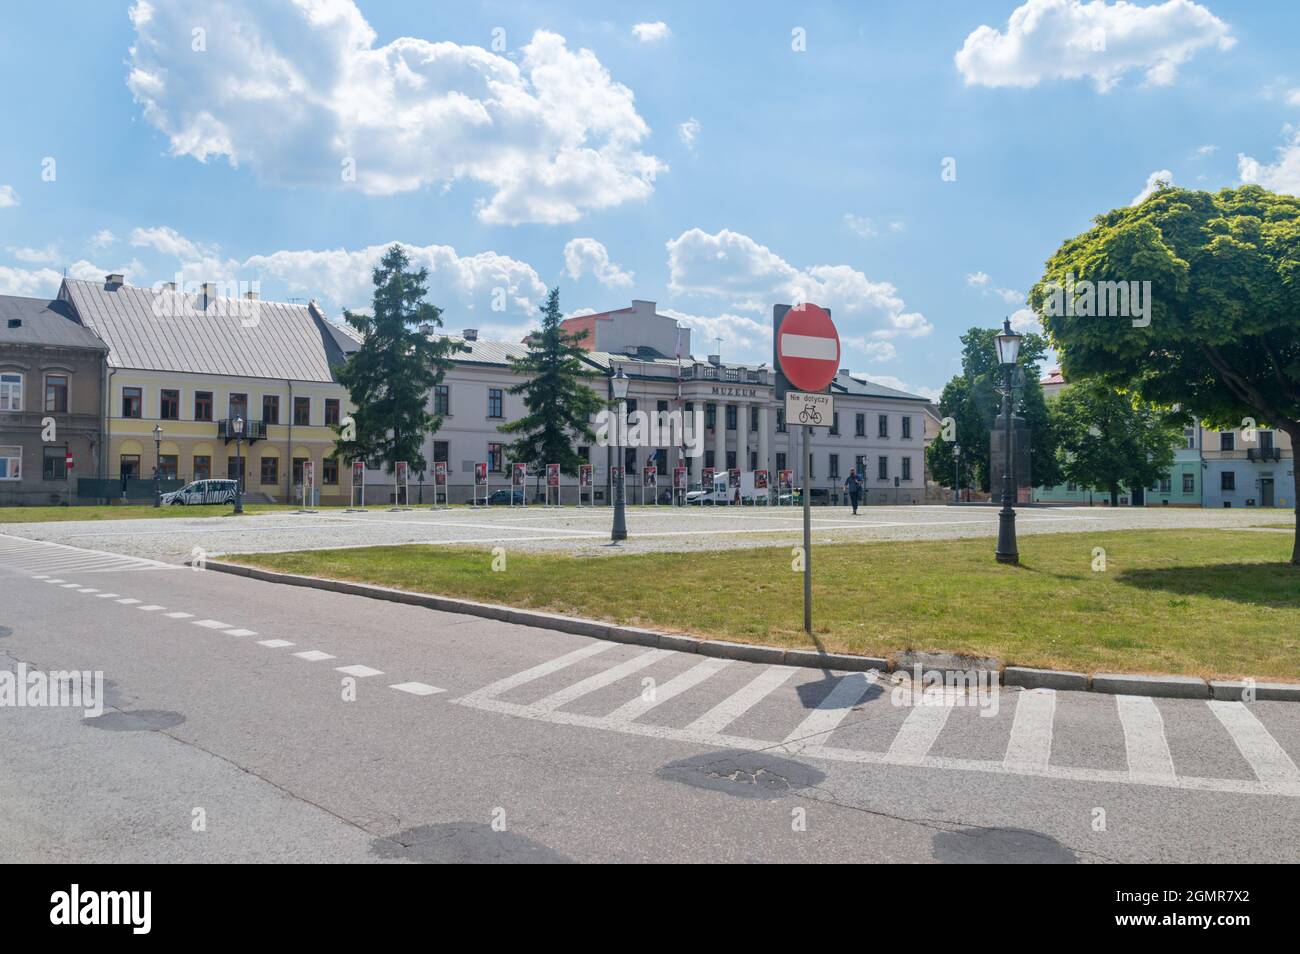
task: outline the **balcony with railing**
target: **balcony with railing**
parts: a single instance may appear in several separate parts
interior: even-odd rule
[[[1280,461],[1281,457],[1280,449],[1276,447],[1247,448],[1246,455],[1248,460],[1262,462],[1273,462]]]
[[[769,383],[767,370],[760,370],[709,365],[691,365],[683,368],[682,373],[683,380],[692,380],[715,381],[727,383],[734,383],[763,385]]]
[[[265,440],[267,434],[265,421],[244,419],[242,435],[236,435],[233,424],[233,419],[220,419],[218,423],[218,437],[228,444],[238,438],[250,444],[258,440]]]

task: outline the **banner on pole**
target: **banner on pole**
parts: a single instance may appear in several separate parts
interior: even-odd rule
[[[546,464],[546,486],[553,488],[557,488],[560,484],[560,464]]]
[[[591,487],[593,480],[593,466],[590,464],[584,464],[579,466],[579,481],[580,487],[584,488]]]
[[[474,465],[474,481],[476,486],[487,486],[488,466],[486,462],[476,462]]]
[[[512,465],[512,486],[521,487],[525,486],[527,475],[527,465],[523,463],[517,463]]]
[[[657,486],[657,464],[651,463],[645,466],[643,476],[643,482],[644,486],[653,488]]]
[[[683,490],[687,489],[688,475],[688,468],[679,466],[674,469],[673,480],[673,486],[675,490]]]

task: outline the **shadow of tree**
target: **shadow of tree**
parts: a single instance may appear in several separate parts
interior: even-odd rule
[[[1117,574],[1116,582],[1146,590],[1160,590],[1185,596],[1204,596],[1275,608],[1300,608],[1300,567],[1284,562],[1240,563],[1125,570]]]

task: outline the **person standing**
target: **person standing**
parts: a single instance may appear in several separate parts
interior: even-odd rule
[[[851,469],[844,483],[844,489],[848,494],[852,509],[853,515],[857,515],[861,497],[862,482],[856,473],[856,469]]]

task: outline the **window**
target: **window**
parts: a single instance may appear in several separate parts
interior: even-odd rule
[[[1235,450],[1235,434],[1232,432],[1221,432],[1219,436],[1220,438],[1220,452]]]
[[[737,405],[726,405],[726,430],[737,430]]]
[[[278,484],[278,467],[279,457],[263,456],[260,462],[260,482],[264,485],[274,485]]]
[[[1188,427],[1184,429],[1185,445],[1186,449],[1195,449],[1196,443],[1196,429],[1193,427]]]
[[[126,418],[142,418],[142,390],[138,387],[123,387],[122,394],[122,410],[121,417]]]
[[[828,477],[833,480],[838,479],[839,475],[839,454],[830,454],[828,462]]]
[[[21,479],[21,460],[22,448],[18,446],[0,446],[0,480],[16,481]]]
[[[308,459],[300,457],[294,457],[291,464],[292,484],[299,487],[303,482],[304,465]]]
[[[705,413],[707,429],[716,429],[716,404],[706,404]]]
[[[715,459],[715,452],[712,450],[706,450],[704,456],[704,467],[709,468],[716,468]]]
[[[139,479],[140,475],[140,459],[139,455],[120,455],[119,462],[119,473],[120,477],[128,479]]]
[[[490,443],[487,445],[488,463],[488,471],[494,473],[500,473],[504,471],[503,454],[503,445],[499,443]]]
[[[21,411],[23,407],[22,395],[23,389],[23,375],[19,373],[2,373],[0,377],[0,411]]]
[[[902,428],[901,435],[902,439],[911,439],[912,435],[911,430],[911,422],[912,420],[910,416],[902,416],[901,421]]]
[[[1159,493],[1164,494],[1169,494],[1172,490],[1172,479],[1166,476],[1160,479],[1159,484]]]
[[[230,420],[239,417],[248,420],[248,408],[247,395],[240,393],[230,393],[228,403]]]
[[[503,393],[502,389],[496,388],[489,388],[488,393],[488,409],[487,416],[490,418],[500,418],[504,417],[503,408]]]
[[[839,436],[839,412],[833,412],[832,421],[830,429],[830,435],[835,436]],[[835,477],[835,474],[830,475]]]
[[[211,478],[211,457],[208,455],[195,455],[193,459],[193,480],[207,480]]]
[[[337,485],[339,482],[339,468],[337,458],[331,457],[327,457],[322,460],[322,485]]]
[[[310,426],[311,402],[310,397],[294,397],[293,422],[296,426]]]
[[[1067,482],[1066,488],[1067,492],[1077,492],[1079,488],[1076,482]]]
[[[656,409],[658,413],[664,413],[669,411],[669,402],[665,400],[659,400],[656,404]]]
[[[759,408],[756,406],[750,408],[750,417],[749,430],[757,432],[759,429]]]
[[[161,389],[160,394],[160,418],[164,420],[180,420],[180,391],[176,389]]]
[[[1220,475],[1220,481],[1221,491],[1235,491],[1235,471],[1223,471]]]
[[[239,481],[241,492],[244,487],[244,476],[247,466],[247,457],[232,455],[228,456],[227,475],[228,479]]]
[[[66,459],[66,450],[62,447],[43,447],[42,480],[67,480]]]
[[[449,414],[449,386],[445,385],[435,385],[434,390],[434,407],[433,412],[435,415],[444,416]]]
[[[213,393],[209,391],[196,391],[194,399],[194,421],[212,421],[213,417]]]
[[[585,463],[591,463],[590,446],[579,446],[577,449],[577,454]]]
[[[736,468],[737,464],[735,451],[726,451],[726,466],[728,470]]]
[[[1182,477],[1182,486],[1184,494],[1193,494],[1195,491],[1195,475],[1190,473],[1185,473]]]
[[[434,463],[447,463],[449,460],[449,443],[446,441],[435,441],[433,447],[433,459]]]
[[[787,469],[787,455],[783,452],[778,452],[776,455],[776,468],[778,472]]]
[[[878,438],[889,438],[888,421],[888,414],[880,414],[878,417]]]
[[[878,460],[878,480],[889,480],[888,465],[888,458],[885,456],[881,456]]]
[[[340,423],[340,400],[336,398],[326,398],[324,404],[324,422],[326,426],[338,427]]]
[[[69,380],[67,376],[50,374],[45,377],[45,411],[65,414],[68,410]]]
[[[787,431],[783,408],[778,408],[776,411],[776,433],[786,433]]]
[[[164,454],[159,456],[159,467],[161,479],[166,480],[177,480],[179,469],[179,464],[178,455],[168,455]]]
[[[901,458],[901,480],[906,481],[911,481],[911,456],[905,456]],[[909,418],[904,418],[905,423]]]
[[[1259,448],[1262,455],[1271,455],[1274,445],[1274,435],[1272,431],[1266,430],[1260,430],[1258,434]]]
[[[865,437],[865,419],[866,415],[862,413],[857,413],[855,416],[855,437]]]
[[[263,395],[262,402],[262,420],[269,425],[278,425],[280,422],[280,399],[278,395]]]

